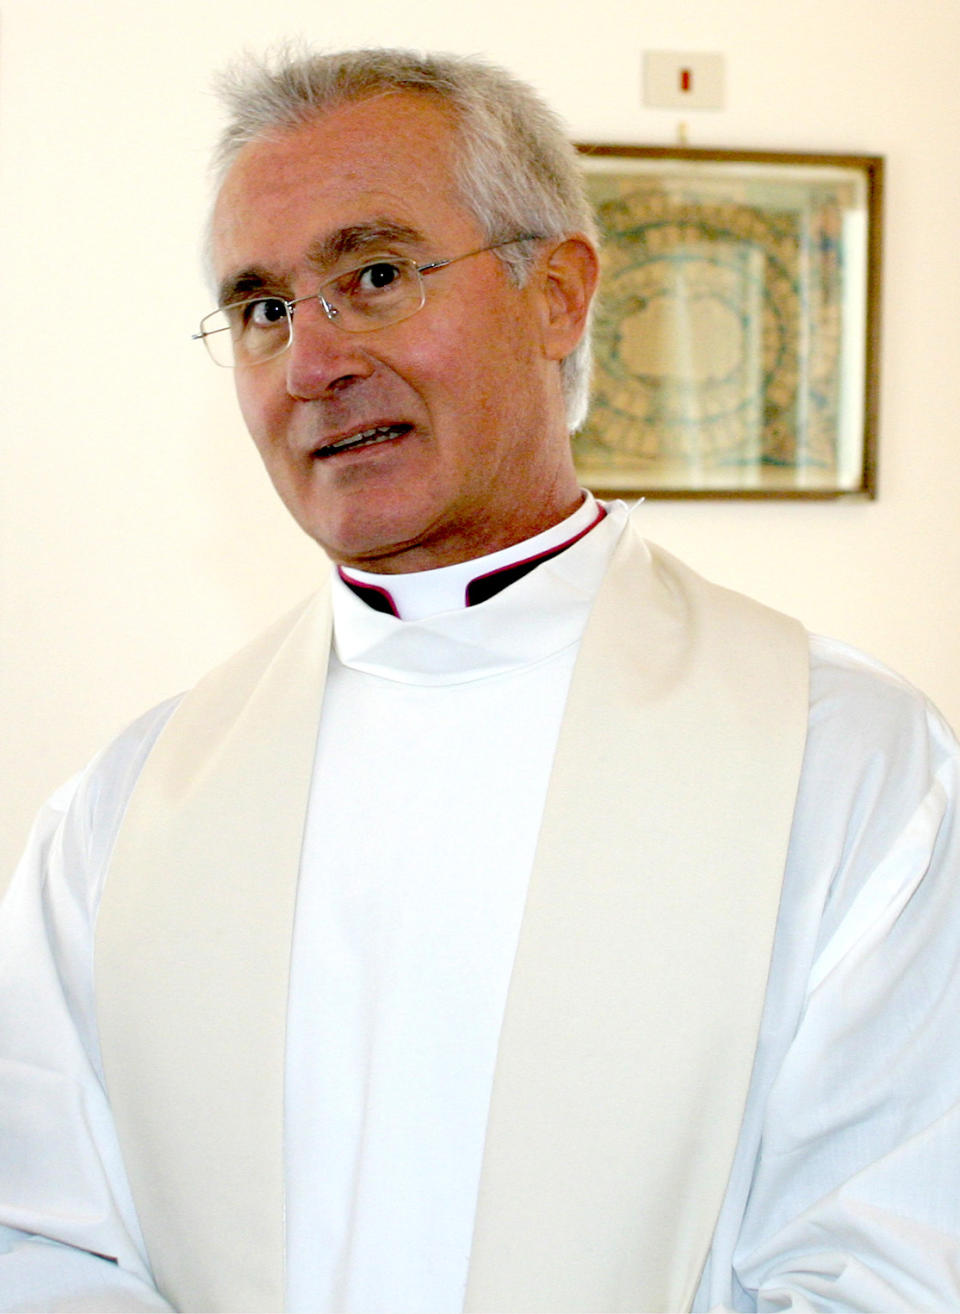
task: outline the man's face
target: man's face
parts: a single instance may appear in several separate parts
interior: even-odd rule
[[[236,386],[244,418],[280,496],[299,523],[336,561],[388,572],[432,568],[501,548],[537,532],[571,512],[580,501],[563,416],[558,363],[579,335],[570,328],[557,331],[557,297],[546,274],[535,273],[524,289],[514,288],[497,256],[487,252],[426,276],[427,303],[413,318],[367,333],[347,333],[332,325],[316,300],[304,301],[295,311],[293,345],[273,361],[236,369]],[[419,264],[461,255],[484,245],[484,236],[457,196],[453,168],[454,132],[446,110],[422,95],[390,95],[348,105],[273,140],[260,140],[242,148],[227,176],[215,207],[213,238],[214,264],[227,300],[266,294],[292,299],[312,294],[324,280],[375,255],[407,256]],[[334,443],[376,429],[385,441],[331,452]]]

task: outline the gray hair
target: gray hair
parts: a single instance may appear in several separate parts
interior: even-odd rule
[[[432,95],[453,111],[459,137],[458,186],[465,207],[476,220],[489,244],[526,232],[559,239],[580,231],[596,241],[596,229],[575,150],[568,140],[560,120],[531,87],[505,71],[476,58],[386,49],[363,49],[322,55],[286,45],[264,60],[248,56],[218,78],[217,89],[231,116],[214,154],[214,171],[221,182],[240,149],[246,144],[297,127],[346,104],[381,95],[403,92]],[[591,352],[589,326],[582,340],[560,366],[569,429],[574,430],[584,421],[589,403]],[[520,243],[497,252],[517,287],[524,284],[536,260],[533,243]]]

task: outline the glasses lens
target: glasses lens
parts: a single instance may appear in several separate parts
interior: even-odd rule
[[[420,274],[414,262],[403,258],[388,257],[374,260],[338,276],[324,285],[321,295],[338,327],[350,332],[370,331],[399,321],[416,313],[424,305],[424,292]]]
[[[277,298],[259,298],[232,304],[213,312],[201,321],[201,330],[207,350],[216,364],[229,368],[260,363],[284,351],[291,340],[290,319],[285,302]]]
[[[320,288],[317,294],[329,319],[340,329],[354,333],[371,331],[397,322],[415,314],[426,303],[421,274],[413,261],[402,257],[383,257],[338,275]],[[280,298],[261,297],[230,304],[213,312],[201,321],[201,334],[209,354],[216,364],[229,368],[259,364],[281,354],[290,344],[293,334],[291,312],[287,302]]]

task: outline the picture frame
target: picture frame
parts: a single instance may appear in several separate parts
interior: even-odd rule
[[[600,495],[631,497],[835,498],[876,496],[882,241],[883,156],[580,144],[581,157],[601,236],[601,282],[594,324],[593,401],[587,421],[572,440],[582,482]]]

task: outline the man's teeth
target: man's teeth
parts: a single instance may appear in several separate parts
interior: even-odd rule
[[[364,446],[378,444],[390,440],[399,436],[407,430],[410,426],[403,424],[375,427],[331,444],[318,450],[317,455],[322,457]]]

